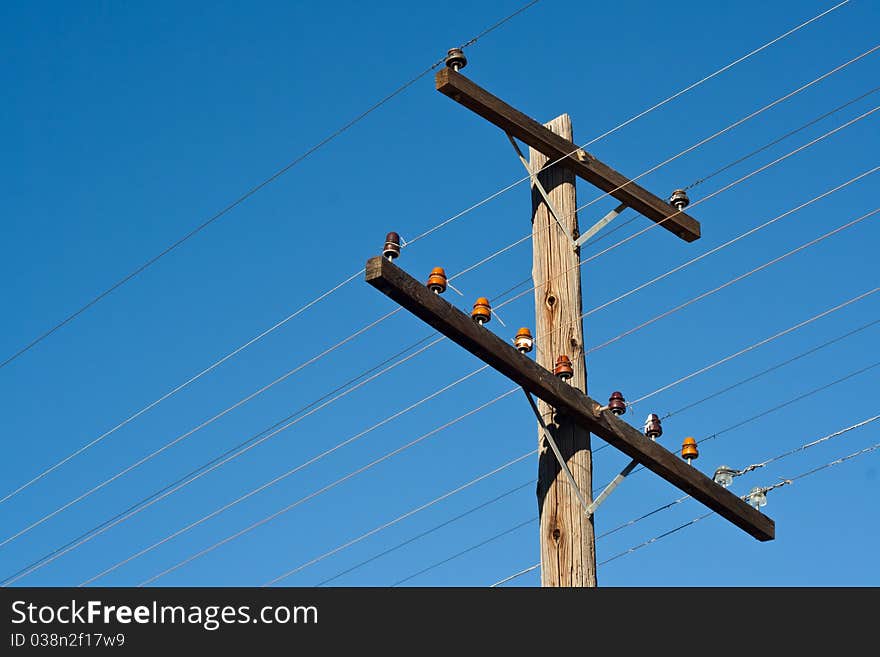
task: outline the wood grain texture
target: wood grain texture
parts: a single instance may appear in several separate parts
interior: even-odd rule
[[[581,425],[645,467],[759,540],[773,540],[775,532],[773,521],[659,444],[648,439],[638,430],[607,411],[598,411],[602,406],[573,386],[561,381],[545,368],[519,352],[510,344],[487,329],[474,323],[471,318],[392,263],[380,256],[367,261],[365,281],[379,290],[447,337],[513,381],[558,410],[568,413]]]
[[[586,393],[587,384],[582,323],[581,276],[578,251],[572,248],[571,239],[578,235],[577,205],[574,172],[558,164],[539,173],[538,178],[566,230],[564,234],[537,187],[532,187],[533,277],[535,288],[535,335],[537,340],[536,361],[551,372],[559,355],[568,355],[573,365],[574,375],[568,384]],[[596,563],[593,519],[586,517],[574,491],[565,477],[539,426],[538,431],[539,456],[537,493],[540,521],[541,581],[545,587],[596,587]],[[592,498],[592,460],[589,432],[568,414],[556,412],[553,406],[539,400],[538,406],[545,423],[557,444],[581,492],[589,503]],[[547,128],[569,141],[573,140],[571,120],[566,113],[547,124]],[[547,156],[531,147],[529,154],[530,167],[535,172],[549,163]]]
[[[447,67],[437,71],[435,82],[437,90],[514,136],[553,161],[558,160],[575,174],[686,241],[691,242],[700,238],[700,224],[691,216],[674,208],[663,200],[577,146],[571,139],[565,139],[480,87],[463,75]]]

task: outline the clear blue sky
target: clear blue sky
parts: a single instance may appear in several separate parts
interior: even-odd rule
[[[458,6],[409,3],[47,3],[6,5],[0,27],[2,104],[3,304],[0,356],[4,358],[378,99],[522,3],[510,0]],[[502,133],[434,91],[430,75],[0,372],[0,433],[5,448],[0,470],[2,496],[356,271],[393,229],[410,238],[521,177],[521,168]],[[831,6],[833,2],[595,3],[544,0],[470,48],[467,75],[542,121],[568,111],[580,144]],[[777,541],[761,545],[716,516],[599,569],[599,585],[876,585],[878,451],[771,493],[765,511],[777,521]],[[513,395],[157,581],[167,585],[258,585],[534,448],[535,423],[521,395]],[[588,357],[590,392],[599,399],[620,388],[631,400],[877,285],[878,215]],[[447,341],[431,349],[17,583],[33,585],[74,585],[475,369],[479,362]],[[0,505],[3,540],[395,307],[360,278],[62,468]],[[430,333],[421,322],[402,312],[0,549],[0,576],[5,577]],[[589,148],[629,176],[640,172],[877,44],[878,4],[855,1]],[[694,209],[704,238],[689,245],[656,230],[584,266],[584,309],[589,309],[877,165],[878,117],[873,115]],[[98,581],[106,585],[133,585],[509,389],[501,375],[488,372],[463,383]],[[587,319],[587,345],[594,345],[877,207],[876,174]],[[721,463],[743,468],[876,414],[880,366],[707,442],[696,465],[710,474]],[[675,451],[686,434],[701,438],[857,370],[876,360],[879,324],[665,421],[662,442]],[[662,196],[876,86],[880,65],[876,53],[641,181]],[[528,519],[537,512],[530,485],[334,581],[342,585],[388,585]],[[521,185],[406,250],[400,264],[419,278],[436,264],[457,271],[529,232],[528,188]],[[878,318],[879,293],[640,404],[628,420],[673,410]],[[307,587],[529,481],[536,470],[528,459],[284,581]],[[538,561],[536,524],[531,524],[406,582],[415,585],[487,585]],[[736,493],[776,482],[878,442],[880,421],[736,480]],[[596,515],[599,534],[679,496],[677,489],[643,472],[626,481]],[[873,94],[692,190],[692,202],[878,105],[880,94]],[[528,242],[460,279],[459,305],[503,290],[531,273]],[[600,561],[703,513],[691,500],[598,542]],[[532,324],[532,296],[528,294],[503,312],[509,330]],[[610,448],[595,456],[595,483],[608,481],[625,461]],[[611,206],[606,199],[580,214],[581,227],[589,226]],[[597,190],[579,182],[579,202],[591,201]],[[639,218],[606,243],[648,224]],[[536,585],[534,572],[514,584]]]

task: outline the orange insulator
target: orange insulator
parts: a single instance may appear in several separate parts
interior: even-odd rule
[[[554,374],[562,380],[566,381],[572,378],[573,374],[573,367],[568,355],[560,355],[557,359],[554,370]]]
[[[522,327],[517,332],[514,339],[514,344],[517,350],[518,350],[522,353],[528,353],[532,351],[534,343],[534,341],[531,333],[528,327]]]
[[[622,393],[618,391],[613,391],[609,399],[608,408],[614,415],[624,415],[626,411],[626,403]]]
[[[662,434],[662,428],[660,418],[655,414],[651,412],[646,419],[644,429],[645,435],[653,440],[661,436]]]
[[[694,459],[698,458],[699,454],[696,440],[692,437],[686,437],[683,442],[681,452],[681,457],[689,462]]]
[[[491,308],[488,299],[484,297],[480,297],[476,301],[473,307],[471,316],[474,321],[481,325],[490,321],[491,317]]]
[[[400,256],[401,245],[400,242],[400,237],[398,233],[392,231],[387,234],[383,251],[383,256],[389,260],[393,260]]]
[[[442,267],[434,267],[432,270],[426,284],[428,289],[438,294],[445,292],[447,288],[447,279],[445,271]]]

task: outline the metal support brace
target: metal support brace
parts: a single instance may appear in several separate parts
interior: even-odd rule
[[[584,233],[580,235],[578,239],[574,243],[576,247],[580,247],[585,242],[618,216],[628,207],[626,204],[620,204],[601,219],[597,223]]]
[[[614,478],[588,507],[586,510],[588,516],[592,515],[598,507],[623,480],[627,476],[633,471],[638,464],[638,462],[633,460]]]
[[[562,233],[575,249],[577,244],[569,232],[562,223],[560,213],[556,210],[543,186],[540,182],[535,172],[533,172],[529,162],[525,158],[515,140],[509,133],[505,133],[513,147],[530,178],[531,182],[538,190],[542,196],[550,212],[556,221]]]
[[[566,476],[584,510],[586,517],[591,517],[599,506],[613,491],[635,468],[639,462],[635,460],[631,461],[605,488],[593,502],[587,503],[564,459],[557,445],[545,423],[531,394],[524,389],[525,394],[547,440],[551,447],[562,470]]]
[[[531,394],[525,389],[523,389],[526,396],[549,444],[556,457],[561,469],[565,474],[579,501],[583,507],[588,517],[591,515],[590,506],[586,501],[564,459],[557,445],[545,423],[535,402]]]

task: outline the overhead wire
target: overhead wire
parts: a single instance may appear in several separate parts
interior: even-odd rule
[[[685,186],[684,190],[688,191],[702,184],[720,174],[783,141],[848,107],[880,90],[880,87],[875,87],[859,95],[834,108],[787,132],[775,139],[723,166]]]
[[[564,157],[549,161],[539,170],[520,178],[423,232],[407,242],[411,244],[424,238],[474,210],[488,203],[530,179],[534,175],[553,166],[579,150],[586,148],[605,138],[695,89],[766,49],[794,34],[847,4],[850,0],[844,0],[801,23],[696,81],[591,139]]]
[[[505,536],[522,527],[537,521],[539,516],[533,516],[525,521],[503,530],[440,561],[434,563],[392,584],[392,587],[421,575]],[[739,473],[744,474],[771,463],[801,452],[870,424],[880,419],[880,414],[861,421],[798,447],[773,457],[764,462],[751,466]],[[663,505],[647,513],[597,537],[596,541],[643,520],[661,511],[670,509],[691,497],[687,495],[669,503]],[[529,568],[519,572],[523,575],[534,568]],[[596,564],[603,565],[614,558]],[[501,582],[509,581],[513,576],[500,581]],[[768,488],[763,491],[772,490]]]
[[[241,535],[250,531],[289,510],[295,506],[297,506],[304,500],[313,498],[316,494],[320,494],[324,489],[322,489],[317,493],[313,493],[291,506],[287,507],[280,512],[277,512],[250,526],[210,546],[201,552],[191,556],[190,558],[179,563],[172,567],[173,570],[178,568],[192,560],[201,556],[227,542]],[[854,298],[842,304],[840,304],[814,317],[813,321],[837,311],[864,297],[867,293]],[[518,391],[520,387],[516,386],[501,395],[504,396],[509,395]],[[341,480],[337,480],[334,484],[346,480],[354,475],[351,473]],[[470,413],[476,412],[476,409],[469,412]],[[801,326],[805,325],[802,321]],[[787,332],[789,332],[796,329],[792,329]],[[878,287],[875,291],[880,290]],[[358,473],[363,470],[354,472]],[[163,572],[160,576],[166,573]]]
[[[513,392],[505,392],[489,401],[423,434],[406,444],[393,450],[337,480],[289,505],[283,509],[257,522],[190,558],[186,562],[193,560],[209,552],[223,544],[289,511],[307,501],[331,489],[353,477],[376,466],[394,456],[420,443],[436,434],[509,396]],[[7,586],[41,568],[78,546],[77,544],[24,572],[20,572],[16,576],[6,579],[4,585]],[[181,563],[168,571],[173,570],[185,564]]]
[[[505,247],[505,248],[498,252],[497,251],[495,255],[497,255],[505,251],[509,248],[511,247]],[[869,112],[863,115],[859,118],[863,118],[871,113],[872,112]],[[837,129],[840,129],[847,126],[844,125]],[[854,119],[852,122],[848,123],[851,124],[853,122],[854,122],[858,119]],[[485,260],[480,263],[477,264],[482,264],[482,262],[483,262],[487,260],[487,259],[483,259]],[[595,349],[599,348],[603,345],[598,346],[600,347],[593,348]],[[492,259],[490,258],[494,256],[490,256],[488,259],[490,259]],[[880,107],[876,108],[874,109],[880,109]],[[826,135],[829,134],[831,133],[826,133]],[[816,141],[815,139],[814,142]],[[801,148],[803,148],[802,146]],[[1,543],[0,545],[2,545]]]
[[[232,454],[253,443],[277,428],[359,382],[363,378],[381,369],[396,359],[404,356],[413,349],[428,341],[434,334],[430,334],[421,340],[399,351],[354,377],[349,379],[335,388],[296,410],[248,438],[238,443],[175,480],[159,488],[113,516],[80,534],[64,544],[28,564],[12,575],[17,575],[24,571],[40,564],[71,546],[83,544],[87,538],[114,523],[118,519],[126,520],[134,515],[133,511],[147,505],[167,491],[172,489],[179,490],[178,484],[188,484],[194,477]],[[6,581],[2,579],[0,586]]]
[[[631,183],[635,182],[655,171],[721,136],[789,99],[808,89],[838,72],[872,54],[880,49],[880,45],[876,45],[864,52],[777,99],[716,132],[646,170],[610,191],[604,192],[590,201],[578,207],[578,211],[591,206],[597,202],[612,195]]]
[[[819,201],[880,170],[880,166],[876,166],[792,208],[754,227],[719,245],[714,247],[691,259],[593,308],[581,314],[579,318],[583,319],[657,283],[674,274],[746,238]]]
[[[844,228],[854,224],[859,221],[869,216],[871,216],[880,210],[876,210],[872,213],[870,213],[842,227],[837,228],[821,237],[811,241],[806,244],[799,247],[793,251],[788,252],[786,256],[782,256],[774,260],[770,261],[772,263],[777,262],[780,260],[788,255],[795,253],[801,250],[807,246],[814,244],[831,235],[835,234]],[[21,531],[17,534],[7,539],[2,543],[0,543],[0,546],[4,545],[15,538],[20,535],[44,521],[55,515],[66,508],[68,508],[70,505],[79,500],[74,500],[74,501],[65,506],[61,507],[50,515],[46,516],[40,521],[38,521],[29,527]],[[607,341],[601,345],[590,350],[590,351],[594,351],[598,349],[608,345],[617,340],[615,339],[616,340]],[[845,304],[843,305],[849,305],[847,304],[853,302],[858,299],[862,298],[867,295],[877,291],[877,289],[874,290],[874,291],[866,293],[863,295],[854,299],[855,300],[851,300]],[[630,405],[634,404],[645,399],[651,395],[648,395],[632,402],[630,402]],[[429,348],[435,344],[440,340],[443,338],[437,338],[439,339],[434,342],[433,342],[422,349],[423,350]],[[486,366],[485,366],[479,370],[477,370],[466,376],[465,378],[467,378],[480,371],[484,369],[485,369]],[[100,485],[94,489],[93,488],[93,493],[98,488],[102,487],[111,481],[112,481],[112,479],[104,482],[104,484]],[[688,380],[686,379],[690,377],[686,377],[686,378],[673,383],[674,384],[668,384],[667,388],[668,387],[672,387],[670,386],[675,385],[683,380]],[[704,293],[704,294],[697,297],[694,299],[704,298],[709,293]],[[237,501],[241,501],[241,499],[245,499],[255,492],[257,491],[251,491],[253,492],[249,494]],[[714,289],[716,291],[723,288],[724,287],[729,284],[729,283]],[[752,270],[752,272],[760,270],[760,269],[765,267],[768,265],[764,264],[766,265],[763,265],[759,268],[755,270]],[[667,316],[672,313],[668,312],[662,315],[657,317],[662,317]],[[632,328],[631,330],[622,334],[622,336],[628,334],[632,332]],[[812,321],[819,318],[819,317],[824,316],[824,314],[811,319],[813,320]],[[330,451],[335,451],[335,449],[337,449],[342,446],[340,445]],[[212,517],[217,514],[209,514],[209,516],[207,517]],[[224,507],[219,510],[221,511],[229,507]],[[742,275],[741,277],[737,277],[734,281],[742,278]],[[676,308],[680,308],[684,306],[683,305],[681,305]],[[200,522],[201,522],[208,518],[204,518],[203,518]],[[766,340],[761,342],[765,344],[766,344]],[[782,336],[778,334],[776,337],[780,337]],[[748,348],[744,351],[746,351],[750,350],[750,348]],[[298,471],[299,467],[293,471]],[[341,443],[344,444],[348,444],[345,442]],[[781,333],[785,335],[786,332]],[[787,330],[788,333],[791,330]],[[753,349],[756,346],[752,346]],[[262,488],[261,488],[257,490],[262,490]],[[833,311],[835,309],[832,309],[832,313]],[[760,345],[762,343],[757,343]],[[657,394],[655,393],[650,393],[653,394]],[[827,310],[825,314],[827,314]],[[656,321],[656,318],[655,320],[652,321]],[[124,475],[124,470],[123,473]]]
[[[102,441],[135,419],[187,387],[245,349],[282,326],[363,273],[362,269],[318,297],[309,302],[290,315],[210,365],[186,381],[134,413],[109,430],[44,470],[34,477],[0,499],[1,504],[40,480],[55,470]],[[755,112],[742,118],[663,163],[657,165],[647,172],[653,171],[683,154],[689,152],[739,125],[815,84],[877,50],[880,46],[877,46],[835,68],[794,91],[779,98]],[[457,275],[465,274],[531,238],[531,233],[504,247],[464,270]],[[875,89],[852,100],[812,121],[808,124],[786,134],[770,143],[776,143],[825,117],[843,108],[872,93]],[[411,244],[426,235],[421,235],[411,240],[406,244]],[[733,163],[722,168],[722,170],[747,158],[740,158]],[[348,342],[350,337],[337,344],[337,348]],[[578,264],[584,264],[591,259],[587,258]],[[769,145],[751,153],[753,154],[765,149]],[[716,173],[706,176],[701,180],[706,180]],[[523,294],[535,289],[537,284]],[[519,295],[510,301],[518,299]],[[581,208],[588,207],[589,203]],[[361,334],[357,331],[355,336]],[[382,318],[387,319],[390,315]]]
[[[18,533],[0,542],[1,547],[101,489],[113,481],[142,465],[198,431],[207,427],[231,412],[311,365],[400,312],[402,308],[396,308],[361,328],[252,393],[188,431],[172,440],[150,454],[137,461],[108,479],[35,522]],[[62,465],[68,462],[163,400],[172,395],[172,391],[127,419],[112,429],[55,464],[1,499],[2,503],[41,479]],[[512,248],[515,244],[503,248],[485,257],[449,278],[451,281],[478,268]],[[446,338],[441,337],[416,353],[421,353]],[[427,338],[422,338],[406,349],[411,349],[424,342]],[[412,358],[407,356],[400,364]],[[176,389],[182,389],[186,383]]]
[[[600,562],[596,566],[602,566],[658,541],[715,514],[713,510],[687,522]],[[790,483],[852,459],[874,451],[880,448],[880,443],[871,446],[837,459],[801,474],[782,481]],[[688,499],[691,496],[684,496],[658,508],[636,519],[629,521],[609,532],[606,535],[651,516],[658,512],[672,507]],[[540,562],[490,585],[493,587],[499,586],[539,568]],[[868,420],[830,435],[836,437],[846,432],[865,425]],[[803,446],[785,455],[789,455],[809,447]],[[770,460],[776,460],[785,456],[781,455]],[[875,421],[880,415],[870,420]],[[748,498],[746,494],[743,498]]]
[[[332,347],[325,350],[316,356],[290,370],[216,414],[176,437],[150,453],[130,464],[110,477],[52,511],[44,515],[26,527],[0,541],[0,548],[35,528],[115,481],[121,477],[151,460],[206,427],[280,383],[284,381],[310,364],[315,362],[340,346],[373,327],[386,318],[399,311],[399,308],[388,313],[381,318],[368,324]],[[416,353],[424,351],[426,347]]]
[[[75,311],[29,342],[0,363],[0,369],[14,361],[119,288],[124,285],[196,235],[285,174],[300,163],[426,76],[444,63],[445,58],[440,58],[417,75],[404,83],[366,109],[265,179],[242,194],[214,214],[122,278],[117,281]],[[469,47],[485,36],[537,3],[540,0],[532,0],[467,41],[461,48]]]
[[[344,569],[345,570],[336,573],[330,577],[324,579],[315,585],[316,587],[323,586],[334,580],[395,551],[451,524],[507,497],[536,482],[533,478],[518,485],[457,515],[427,529],[383,551]]]
[[[197,468],[194,474],[172,487],[165,487],[164,491],[129,511],[99,525],[98,529],[62,549],[57,549],[23,573],[19,572],[12,578],[7,578],[6,583],[14,581],[42,567],[136,515],[227,463],[239,457],[337,400],[381,376],[389,369],[404,363],[435,344],[436,340],[422,348],[330,399],[287,422],[282,424],[276,423],[274,430],[261,432],[262,436],[255,440],[246,441],[246,445],[220,460],[215,459],[211,466]],[[461,381],[474,375],[475,371],[437,391],[399,412],[346,440],[286,474],[288,476],[353,441],[446,391]],[[268,486],[278,480],[273,480]]]
[[[505,250],[510,247],[507,247],[503,250]],[[846,3],[841,3],[841,5],[844,4]],[[357,275],[358,274],[354,275],[357,276]],[[530,3],[533,4],[535,3]],[[838,6],[840,6],[839,4]],[[829,11],[831,11],[830,9]]]
[[[526,453],[511,460],[456,487],[425,503],[413,508],[389,521],[366,532],[347,542],[269,580],[262,586],[270,586],[286,578],[366,539],[397,524],[402,521],[435,505],[464,490],[517,464],[534,455],[536,450],[531,450]],[[483,505],[487,505],[523,488],[533,482],[531,480],[513,488]]]
[[[813,475],[827,469],[875,451],[880,448],[880,442],[870,446],[836,459],[805,472],[783,480],[786,484],[790,484],[794,482]],[[713,515],[716,513],[711,511],[692,520],[652,538],[642,543],[617,554],[605,560],[597,565],[604,565],[654,543]]]
[[[533,478],[523,484],[497,497],[481,503],[457,516],[401,542],[320,582],[315,586],[321,586],[406,545],[425,536],[497,501],[503,497],[529,484],[533,484],[537,481]],[[872,365],[860,369],[797,396],[723,430],[717,432],[711,436],[716,437],[757,419],[762,418],[785,407],[852,378],[880,365],[880,360]],[[856,333],[869,325],[866,325],[800,354],[789,361],[790,362]],[[344,549],[346,545],[341,545],[321,555],[315,562],[333,555]],[[731,389],[738,385],[753,380],[758,376],[771,370],[764,370],[763,372],[743,379],[727,389]],[[598,538],[609,535],[643,518],[639,518],[602,534]],[[364,538],[374,535],[381,528],[377,528],[353,540],[351,544],[357,543]],[[291,575],[312,565],[307,561],[283,576]],[[668,505],[672,506],[690,498],[685,496]],[[662,507],[649,513],[646,517],[653,515],[666,507]],[[532,450],[527,456],[535,455],[538,450]],[[594,493],[605,486],[599,486],[594,489]],[[594,453],[607,446],[607,444],[594,451]],[[872,325],[880,321],[876,320]]]
[[[309,500],[366,471],[421,442],[460,421],[494,404],[511,395],[515,390],[502,393],[491,400],[424,434],[406,444],[391,451],[334,481],[318,490],[311,493],[233,534],[192,555],[142,582],[137,586],[144,586],[178,569],[184,565],[206,554],[236,538],[278,517]]]
[[[139,417],[184,389],[278,328],[290,321],[309,308],[325,298],[361,274],[362,269],[335,286],[301,307],[291,314],[214,362],[196,374],[130,415],[111,428],[56,462],[0,498],[0,504],[4,503],[59,468],[104,440]]]
[[[796,324],[748,346],[672,382],[654,390],[628,403],[632,406],[704,373],[767,344],[804,327],[837,311],[872,295],[880,291],[880,286],[859,294],[847,300]]]
[[[710,173],[701,177],[684,188],[690,189],[749,159],[826,118],[852,105],[879,90],[880,87],[876,87],[816,117],[796,128],[787,132],[743,156],[738,157]],[[853,59],[817,78],[798,89],[775,100],[760,110],[738,120],[695,145],[682,151],[665,162],[654,166],[642,175],[652,172],[669,162],[685,154],[740,125],[750,119],[804,90],[855,62],[876,51],[880,46],[876,46]],[[585,243],[582,248],[591,246],[628,225],[642,215],[635,214],[605,232],[592,238]],[[531,232],[508,246],[512,247],[532,238]],[[584,209],[605,196],[601,196],[586,204],[578,207],[572,214]],[[526,278],[514,287],[520,287],[530,282],[532,278]],[[630,183],[641,176],[628,180]]]
[[[619,334],[585,350],[586,354],[602,349],[646,327],[714,294],[776,264],[850,228],[875,215],[880,211],[879,207],[830,231],[774,258],[692,298]]]
[[[688,207],[693,208],[707,201],[797,154],[872,115],[879,110],[880,105],[870,110],[783,155],[703,197],[692,203]],[[559,277],[563,276],[574,269],[589,263],[658,227],[667,221],[681,214],[683,210],[679,210],[659,222],[653,223],[604,249],[587,257],[556,275],[529,288],[509,299],[504,303],[510,303]]]
[[[686,405],[665,414],[661,419],[671,417],[687,410],[699,404],[703,403],[763,376],[777,370],[849,337],[874,326],[880,323],[880,319],[876,319],[813,347],[781,362],[775,364],[747,378],[725,387]]]

